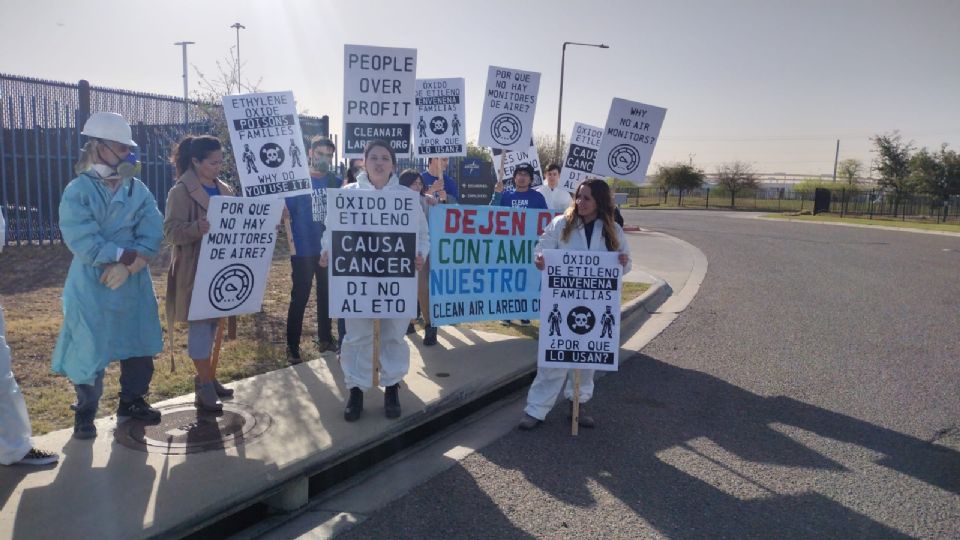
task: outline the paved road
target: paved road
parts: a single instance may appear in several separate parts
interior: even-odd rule
[[[696,538],[711,537],[846,538],[959,537],[960,526],[960,238],[748,219],[743,215],[708,212],[628,211],[627,221],[678,237],[700,248],[709,260],[709,270],[697,297],[670,327],[613,375],[600,380],[589,410],[603,422],[599,428],[571,438],[561,412],[556,409],[546,425],[531,434],[513,431],[390,504],[347,532],[342,538]]]

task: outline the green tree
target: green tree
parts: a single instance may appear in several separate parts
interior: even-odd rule
[[[741,161],[736,161],[722,164],[718,167],[717,172],[718,185],[722,186],[730,195],[731,199],[731,208],[735,207],[735,199],[738,193],[757,189],[759,186],[756,173],[751,164]]]
[[[490,152],[487,148],[479,146],[479,145],[472,141],[467,141],[467,157],[478,158],[488,163],[492,163],[492,156]]]
[[[873,168],[879,175],[878,184],[881,188],[894,192],[894,214],[896,214],[900,203],[903,197],[912,194],[916,188],[915,178],[911,176],[910,163],[913,150],[913,142],[903,143],[899,132],[895,131],[893,133],[875,136],[871,139],[874,145],[874,151],[877,155]]]
[[[653,184],[667,191],[672,190],[679,190],[679,200],[678,204],[682,204],[683,193],[688,190],[700,188],[703,184],[705,177],[705,173],[701,170],[697,168],[691,163],[678,163],[667,165],[660,165]]]
[[[852,159],[845,159],[838,164],[838,175],[851,187],[857,185],[857,178],[863,170],[863,163],[859,160],[850,158]]]
[[[938,152],[931,152],[924,148],[912,156],[910,160],[910,173],[919,190],[942,201],[953,195],[960,195],[960,155],[943,144]]]

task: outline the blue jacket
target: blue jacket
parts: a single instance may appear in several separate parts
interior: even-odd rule
[[[325,230],[325,223],[327,212],[327,188],[339,188],[343,182],[331,172],[321,178],[311,176],[313,193],[286,198],[286,205],[290,216],[292,236],[295,249],[295,256],[319,256],[322,251],[322,236]]]
[[[53,353],[52,368],[54,372],[64,374],[75,384],[92,384],[98,372],[104,370],[111,361],[143,356],[154,356],[162,350],[162,337],[156,297],[148,267],[131,276],[115,291],[99,283],[106,264],[117,262],[117,248],[133,249],[148,259],[157,256],[163,236],[162,218],[155,199],[147,187],[137,179],[128,179],[113,193],[95,176],[85,173],[71,181],[64,190],[59,209],[59,224],[63,240],[74,256],[68,272],[63,292],[63,324]]]

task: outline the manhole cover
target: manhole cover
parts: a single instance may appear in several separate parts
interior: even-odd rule
[[[223,449],[242,445],[263,435],[269,428],[272,421],[269,415],[256,411],[245,405],[233,402],[224,402],[224,410],[220,413],[200,412],[191,404],[160,407],[163,416],[158,424],[151,424],[136,420],[130,420],[118,425],[115,431],[115,440],[120,444],[129,448],[145,452],[172,455],[178,455]]]

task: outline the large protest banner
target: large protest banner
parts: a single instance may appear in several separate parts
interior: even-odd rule
[[[606,371],[617,371],[618,363],[622,269],[616,252],[569,251],[565,250],[543,250],[545,269],[542,275],[541,298],[541,320],[538,347],[538,367],[555,368],[582,368]]]
[[[362,157],[365,145],[372,140],[383,140],[389,143],[399,157],[410,157],[410,131],[415,111],[415,97],[417,49],[377,47],[345,44],[344,49],[344,138],[343,153],[345,158]]]
[[[539,236],[556,213],[545,210],[518,210],[501,207],[436,206],[430,213],[430,312],[432,324],[439,325],[469,321],[536,318],[539,308],[540,273],[533,264],[533,253]]]
[[[284,200],[277,198],[247,198],[215,196],[210,198],[207,216],[211,228],[201,242],[200,254],[188,317],[191,321],[254,313],[260,311],[277,235],[276,229],[282,215]]]
[[[532,134],[534,115],[536,108],[540,77],[540,73],[490,66],[488,70],[487,86],[485,91],[479,139],[479,145],[488,147],[512,150],[526,150]]]
[[[415,263],[417,252],[417,234],[423,213],[416,193],[410,190],[396,191],[346,189],[328,189],[328,201],[327,228],[330,234],[329,257],[328,267],[331,317],[356,318],[411,318],[416,316],[417,302],[417,283]]]
[[[618,98],[613,98],[592,173],[601,177],[609,176],[627,180],[637,183],[643,183],[665,117],[666,109]]]
[[[562,167],[559,186],[563,189],[573,193],[579,185],[588,177],[592,176],[595,159],[600,146],[603,129],[577,122],[575,122],[567,153]]]
[[[504,154],[507,154],[503,164],[504,178],[504,184],[505,188],[511,190],[515,188],[512,177],[514,169],[519,165],[524,163],[529,164],[534,168],[534,175],[530,186],[531,190],[543,185],[543,177],[542,168],[537,149],[531,140],[530,148],[526,150],[512,151],[505,152],[495,148],[492,151],[492,162],[493,170],[499,173]]]
[[[311,184],[303,139],[292,91],[223,96],[222,103],[244,197],[275,196],[287,196],[309,193]]]
[[[445,78],[441,79],[417,79],[415,97],[417,109],[416,132],[416,151],[418,155],[426,157],[444,157],[465,156],[467,144],[465,134],[465,83],[463,78]]]

